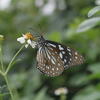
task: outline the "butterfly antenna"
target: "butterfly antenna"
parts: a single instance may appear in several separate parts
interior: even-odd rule
[[[38,27],[39,27],[38,31],[34,28],[31,27],[29,28],[31,32],[32,33],[37,37],[41,37],[42,36],[43,37],[45,33],[43,32],[41,32],[40,28],[41,30],[41,25],[39,23]]]
[[[29,29],[34,36],[36,37],[40,37],[39,31],[38,33],[34,28],[30,27]]]
[[[42,37],[43,35],[44,37],[45,33],[41,25],[39,23],[38,27],[39,25],[39,31],[41,32],[39,32]],[[41,31],[42,29],[42,33]]]

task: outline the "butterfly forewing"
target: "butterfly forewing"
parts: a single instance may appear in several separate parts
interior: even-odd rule
[[[75,50],[69,47],[67,47],[67,50],[70,56],[69,59],[68,65],[69,67],[72,66],[78,65],[83,63],[84,62],[84,58]],[[68,67],[66,65],[65,63],[65,67]]]
[[[64,64],[64,68],[67,68],[71,66],[82,64],[84,60],[82,56],[75,50],[69,47],[56,42],[50,41],[47,40],[47,46],[52,49],[54,49],[51,51],[55,51],[56,48],[56,51],[59,57],[60,57]]]

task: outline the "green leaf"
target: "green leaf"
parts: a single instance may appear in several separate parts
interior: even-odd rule
[[[100,67],[100,63],[96,63],[88,66],[88,70],[92,72],[93,74],[100,73],[100,69],[99,71]]]
[[[99,23],[100,23],[100,17],[96,17],[86,20],[80,24],[77,30],[77,32],[83,32],[92,28]]]
[[[25,81],[27,77],[27,74],[24,72],[20,72],[22,73],[13,74],[13,75],[9,77],[11,86],[13,87],[11,88],[21,88],[24,84]]]
[[[84,74],[80,73],[82,74],[78,74],[72,77],[69,81],[70,85],[74,86],[78,86],[87,84],[89,80],[88,81],[87,75],[83,73]]]
[[[46,93],[47,89],[46,88],[42,88],[44,89],[40,90],[34,99],[35,100],[53,100],[51,97],[47,96],[47,91]]]
[[[39,88],[42,83],[40,77],[40,73],[37,72],[37,70],[35,70],[35,68],[31,70],[27,73],[27,75],[28,73],[27,78],[25,81],[24,94],[29,94],[33,92]],[[35,67],[35,66],[34,65],[34,67]],[[28,80],[28,81],[27,82],[27,80]],[[28,91],[25,91],[26,90]]]
[[[100,79],[100,73],[95,73],[97,74],[92,74],[88,76],[89,81],[90,80],[95,79]]]
[[[100,11],[100,6],[97,6],[95,7],[88,12],[88,17],[91,17],[92,16],[99,11]]]
[[[89,86],[87,87],[86,87],[82,90],[77,93],[72,100],[100,100],[100,90],[99,90],[94,86]]]
[[[97,64],[93,64],[88,67],[88,70],[92,72],[93,73],[89,75],[88,78],[89,79],[100,79],[100,69],[99,71],[100,67],[100,63],[95,63]]]
[[[45,99],[46,89],[47,88],[44,88],[40,91],[39,91],[34,100],[44,100]]]

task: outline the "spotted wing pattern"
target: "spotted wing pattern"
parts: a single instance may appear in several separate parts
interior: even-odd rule
[[[56,76],[60,75],[63,71],[65,69],[70,67],[71,66],[77,65],[83,63],[83,61],[84,61],[82,56],[77,52],[69,47],[68,47],[56,42],[46,40],[45,44],[39,48],[37,55],[37,60],[38,64],[37,68],[44,73],[49,76]]]
[[[84,62],[84,58],[75,50],[69,47],[56,42],[50,41],[48,41],[49,45],[54,46],[55,46],[56,49],[57,47],[58,52],[57,50],[58,54],[62,60],[64,64],[64,68],[70,68],[68,67],[73,66],[81,64]],[[52,48],[52,47],[51,46],[51,48]]]
[[[43,47],[39,48],[37,55],[37,59],[38,65],[37,67],[40,71],[49,76],[53,76],[51,77],[56,76],[57,76],[61,74],[63,72],[64,68],[64,63],[63,62],[57,53],[56,49],[52,48],[52,49],[48,47],[49,48],[44,47],[46,48],[41,48]]]

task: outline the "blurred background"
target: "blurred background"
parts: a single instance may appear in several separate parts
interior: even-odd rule
[[[54,93],[55,90],[62,87],[67,87],[66,100],[100,100],[100,46],[100,25],[96,25],[96,26],[90,29],[83,32],[78,32],[76,31],[80,24],[87,19],[88,19],[87,15],[90,9],[94,8],[96,5],[100,5],[100,0],[0,0],[0,34],[4,35],[3,48],[3,58],[5,67],[5,69],[7,65],[11,60],[11,59],[21,46],[21,44],[16,41],[18,37],[20,37],[22,33],[31,32],[36,33],[40,32],[41,33],[45,33],[44,37],[47,39],[63,43],[63,44],[68,45],[77,50],[85,57],[85,63],[79,66],[76,66],[64,71],[63,74],[57,77],[48,77],[41,73],[39,71],[36,67],[36,54],[37,50],[30,47],[26,49],[25,47],[18,56],[10,71],[8,75],[9,81],[12,88],[13,89],[15,89],[14,95],[15,95],[16,100],[58,100],[63,99],[58,96]],[[4,80],[0,75],[0,97],[4,98],[4,100],[10,100],[10,97]]]

